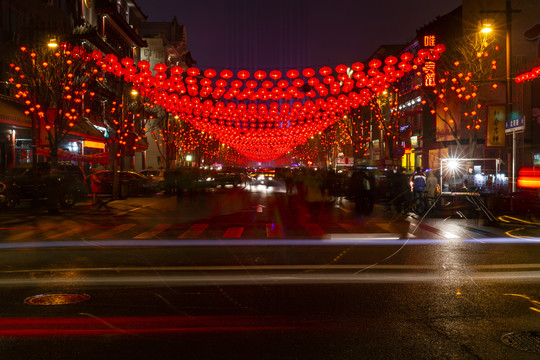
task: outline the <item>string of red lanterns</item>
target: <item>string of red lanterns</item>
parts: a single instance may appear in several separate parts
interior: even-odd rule
[[[156,64],[152,72],[147,61],[139,61],[136,65],[130,57],[119,60],[112,54],[104,56],[98,51],[94,51],[91,56],[103,69],[132,83],[142,96],[149,98],[153,103],[164,107],[166,111],[188,122],[197,130],[208,133],[248,158],[257,161],[269,161],[280,157],[331,125],[352,109],[367,105],[372,97],[381,93],[412,70],[423,64],[425,60],[437,60],[445,49],[444,45],[440,44],[432,48],[419,50],[416,55],[408,52],[401,54],[399,58],[391,55],[383,60],[373,59],[366,65],[359,61],[349,66],[341,64],[333,69],[327,66],[318,69],[306,68],[301,70],[291,69],[283,73],[279,70],[250,72],[246,70],[240,70],[236,74],[227,69],[218,72],[211,68],[203,70],[193,67],[186,70],[178,66],[168,67],[161,63]]]

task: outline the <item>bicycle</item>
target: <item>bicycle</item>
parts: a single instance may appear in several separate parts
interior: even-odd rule
[[[425,192],[421,192],[419,191],[414,193],[414,198],[411,205],[411,211],[418,215],[422,215],[428,208],[428,203],[425,194]]]

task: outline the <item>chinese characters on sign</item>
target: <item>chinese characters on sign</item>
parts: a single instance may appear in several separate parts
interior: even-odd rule
[[[426,61],[423,68],[424,78],[424,86],[427,87],[435,87],[436,83],[435,78],[435,62],[433,61]]]
[[[436,87],[436,78],[435,74],[436,70],[435,63],[434,61],[425,61],[423,68],[422,66],[423,76],[423,87]],[[436,44],[436,35],[425,35],[423,38],[424,47],[434,47]]]
[[[424,37],[424,47],[434,47],[436,44],[436,39],[435,35],[427,35],[425,36]]]
[[[487,131],[487,137],[486,142],[488,147],[499,147],[505,145],[505,129],[504,125],[505,111],[505,105],[495,105],[493,106],[488,106]]]
[[[508,132],[520,131],[524,130],[524,118],[523,116],[516,119],[510,120],[506,120],[505,132],[510,133]]]

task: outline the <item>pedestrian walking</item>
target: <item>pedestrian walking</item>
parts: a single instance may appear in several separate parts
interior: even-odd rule
[[[394,191],[393,192],[393,202],[394,200],[396,210],[398,213],[405,212],[410,202],[411,191],[410,180],[409,176],[405,173],[405,169],[403,167],[399,167],[395,175],[392,179],[393,181],[392,187]]]
[[[426,177],[424,173],[422,171],[420,167],[416,167],[415,173],[413,174],[412,179],[414,198],[415,199],[423,197],[423,194],[426,188]]]
[[[98,193],[100,192],[101,188],[101,181],[98,175],[97,174],[97,169],[93,167],[90,179],[90,188],[92,195],[92,207],[96,206],[98,202]]]
[[[439,187],[438,182],[438,180],[434,173],[433,169],[432,171],[427,172],[426,185],[426,189],[425,189],[428,202],[429,206],[431,206],[438,195],[438,191],[437,191]]]

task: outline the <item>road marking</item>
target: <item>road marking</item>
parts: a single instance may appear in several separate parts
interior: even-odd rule
[[[177,238],[184,238],[182,239],[189,238],[195,238],[199,236],[208,226],[208,224],[193,224],[190,228]]]
[[[433,233],[446,238],[449,239],[457,239],[460,237],[452,233],[445,231],[441,231],[441,230],[420,222],[419,227],[422,228],[422,229]]]
[[[135,226],[135,224],[123,224],[101,233],[92,238],[97,239],[106,238],[104,239],[112,238],[117,234],[118,234],[131,228]]]
[[[240,238],[243,232],[244,228],[245,227],[229,227],[223,235],[222,237],[225,238]]]
[[[389,223],[377,223],[377,226],[389,232],[392,232],[392,225]],[[406,234],[406,238],[409,239],[415,238],[417,237],[413,234],[409,232]]]
[[[37,229],[33,229],[25,231],[17,234],[15,234],[12,236],[8,236],[9,241],[17,241],[25,239],[34,238],[38,237],[37,236]]]
[[[328,235],[320,226],[320,225],[315,223],[311,223],[309,224],[305,224],[303,225],[306,230],[309,234],[310,236],[315,237],[327,237]]]
[[[74,227],[76,228],[70,228],[64,231],[56,232],[49,236],[44,237],[45,240],[53,239],[57,239],[69,237],[72,235],[81,231],[81,228],[80,228]]]
[[[78,276],[74,275],[53,277],[49,275],[42,277],[14,278],[10,277],[0,278],[0,286],[62,286],[69,285],[86,286],[99,285],[117,286],[156,285],[157,280],[170,286],[187,286],[192,287],[194,283],[199,286],[212,285],[233,285],[290,284],[324,284],[393,283],[432,283],[452,285],[458,277],[450,277],[444,272],[437,271],[431,272],[380,272],[346,273],[320,272],[300,273],[296,271],[289,273],[267,273],[255,274],[251,272],[247,273],[206,273],[202,271],[189,274],[152,274],[153,270],[144,274],[127,275],[121,274],[110,274],[106,277],[102,274]],[[462,276],[468,280],[498,283],[537,283],[540,279],[540,271],[477,272],[473,271]]]
[[[26,269],[12,270],[0,270],[0,274],[27,273],[44,273],[55,272],[59,273],[66,272],[96,272],[103,271],[108,272],[113,271],[120,272],[124,271],[128,272],[139,271],[161,271],[165,272],[174,271],[213,271],[218,272],[222,271],[255,270],[262,270],[260,271],[272,270],[360,270],[368,268],[373,271],[378,270],[427,270],[436,272],[455,271],[455,268],[446,269],[444,265],[428,264],[381,264],[375,265],[367,264],[322,264],[282,265],[233,265],[183,266],[147,267],[143,266],[123,267],[55,268]],[[483,270],[495,270],[501,273],[510,270],[522,270],[512,272],[531,271],[540,272],[540,264],[485,264],[483,265],[463,265],[462,269],[465,270],[471,269],[476,271]],[[518,296],[514,294],[506,294],[510,295]]]
[[[134,239],[150,239],[154,238],[159,234],[169,228],[173,224],[158,224],[152,230],[144,232],[134,237]]]
[[[282,225],[278,223],[268,223],[270,224],[266,224],[266,231],[267,237],[272,238],[282,238],[284,237],[284,233],[282,227]]]

